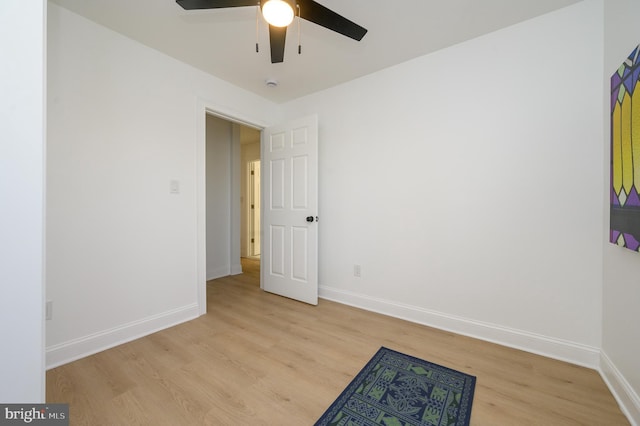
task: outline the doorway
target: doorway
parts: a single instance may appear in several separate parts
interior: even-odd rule
[[[286,223],[280,226],[285,233],[295,232],[295,239],[280,238],[284,232],[278,233],[278,249],[276,262],[280,260],[285,261],[285,254],[302,255],[286,260],[293,262],[287,270],[294,275],[286,275],[285,292],[281,295],[303,301],[314,299],[310,304],[317,304],[317,167],[317,115],[291,120],[278,126],[270,126],[266,124],[256,124],[261,120],[238,119],[233,112],[221,113],[219,109],[199,99],[197,108],[204,113],[197,118],[197,193],[197,262],[198,303],[200,315],[206,313],[206,296],[208,213],[207,183],[208,179],[206,171],[207,140],[206,121],[210,115],[228,121],[233,125],[232,132],[233,141],[240,140],[235,138],[242,131],[237,129],[250,129],[258,135],[257,140],[264,138],[270,148],[267,152],[272,153],[286,146],[285,138],[291,141],[290,148],[284,151],[303,150],[291,161],[281,160],[276,162],[278,177],[277,182],[283,184],[289,175],[286,170],[288,164],[293,168],[291,176],[297,176],[304,172],[312,172],[307,178],[293,182],[290,189],[295,192],[287,197],[293,199],[295,218],[305,220],[304,226],[292,225],[294,217],[288,217]],[[242,274],[240,246],[247,238],[240,238],[240,229],[245,220],[238,220],[246,209],[240,207],[247,197],[235,196],[248,185],[241,185],[240,180],[247,175],[241,172],[241,166],[247,162],[234,160],[240,157],[240,143],[230,142],[230,156],[226,157],[231,166],[231,190],[227,199],[216,197],[215,201],[227,206],[230,213],[225,224],[230,231],[230,237],[227,241],[227,250],[233,262],[240,266],[237,271],[231,270],[231,274]],[[270,279],[274,277],[274,258],[268,256],[274,249],[273,238],[264,243],[264,229],[261,229],[261,245],[266,244],[267,250],[260,250],[260,262],[269,265],[270,274],[265,274],[265,268],[261,268],[260,288],[280,295]],[[272,157],[262,158],[261,146],[258,141],[256,159],[261,159],[261,174],[271,175],[273,168],[265,169],[265,165],[274,164]],[[267,190],[274,187],[272,179],[268,179],[269,185],[261,189],[261,197],[270,200],[270,206],[275,199],[271,191],[267,195]],[[294,292],[302,287],[305,291],[304,298]],[[261,221],[265,219],[264,203],[261,203]],[[271,221],[266,221],[260,227],[275,227]],[[290,244],[297,244],[301,249],[292,249]],[[300,286],[301,278],[305,278],[306,286]]]
[[[243,273],[242,258],[259,259],[260,251],[260,130],[216,116],[208,114],[206,120],[205,186],[206,224],[206,280]]]
[[[214,222],[214,226],[223,226],[229,230],[229,238],[222,238],[220,244],[226,245],[226,251],[229,255],[229,261],[225,268],[228,272],[225,275],[242,273],[241,258],[241,245],[244,240],[241,236],[242,212],[240,195],[242,187],[240,144],[240,128],[254,129],[260,140],[261,130],[268,127],[268,123],[258,116],[252,115],[238,114],[237,110],[214,104],[204,99],[199,98],[197,102],[196,127],[196,200],[197,207],[196,222],[196,288],[199,314],[204,315],[207,311],[207,281],[212,277],[208,275],[208,255],[209,213],[211,208],[207,204],[209,198],[207,194],[208,187],[207,160],[207,122],[213,117],[221,119],[232,124],[231,141],[227,146],[231,145],[229,155],[224,157],[230,166],[230,183],[227,188],[232,187],[228,197],[214,198],[225,207],[226,211],[221,218],[223,224],[219,225]],[[260,149],[258,144],[258,160],[260,157]],[[214,185],[221,184],[217,181]]]

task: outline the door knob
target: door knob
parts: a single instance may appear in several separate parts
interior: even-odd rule
[[[314,217],[312,216],[308,216],[307,218],[306,216],[306,221],[310,223],[314,222]]]

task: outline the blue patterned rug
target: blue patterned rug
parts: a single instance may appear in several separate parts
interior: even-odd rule
[[[391,426],[458,426],[469,425],[476,379],[475,377],[382,347],[360,372],[316,423],[315,426],[372,426],[376,425]]]

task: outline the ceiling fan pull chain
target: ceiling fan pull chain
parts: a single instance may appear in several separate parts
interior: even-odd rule
[[[260,18],[259,20],[260,11],[260,7],[258,3],[258,7],[256,9],[256,53],[259,53],[259,42],[258,44],[259,36],[259,24]]]
[[[296,4],[298,15],[297,23],[298,25],[298,53],[300,56],[301,52],[301,44],[300,40],[301,36],[301,26],[300,9],[300,5],[298,4]]]

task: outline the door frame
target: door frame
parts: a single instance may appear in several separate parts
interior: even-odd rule
[[[261,238],[258,238],[259,249],[258,250],[258,255],[254,254],[255,248],[255,242],[256,230],[258,235],[261,233],[261,227],[262,211],[261,207],[262,203],[261,190],[261,174],[258,172],[258,184],[257,184],[259,196],[255,197],[256,182],[255,171],[254,167],[257,162],[259,171],[262,159],[260,158],[257,160],[251,160],[247,162],[247,184],[246,193],[250,198],[246,201],[247,221],[247,231],[246,240],[248,257],[255,258],[260,256],[261,246]],[[256,226],[255,215],[255,211],[256,199],[257,199],[258,210],[259,214],[257,222],[258,226]],[[262,151],[260,151],[260,157],[262,156]],[[260,145],[262,144],[260,140]]]
[[[206,115],[210,114],[229,121],[257,129],[261,131],[272,124],[254,116],[242,114],[237,111],[225,106],[219,105],[204,99],[198,98],[196,110],[196,139],[195,143],[196,173],[195,191],[196,205],[196,286],[198,311],[201,316],[207,313],[206,284]],[[240,221],[239,212],[236,218],[231,214],[231,221]]]

